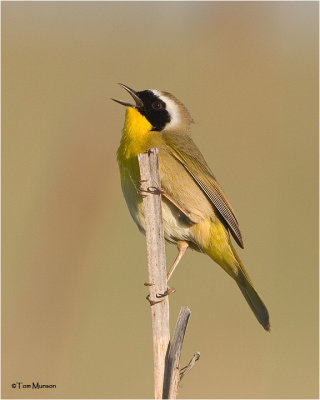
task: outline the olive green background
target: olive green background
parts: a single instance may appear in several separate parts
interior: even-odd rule
[[[318,4],[314,2],[81,2],[3,2],[2,10],[2,397],[9,398],[146,398],[153,394],[151,325],[150,308],[145,299],[148,289],[142,285],[147,279],[145,240],[131,220],[121,193],[115,155],[124,119],[124,108],[111,101],[110,96],[128,101],[129,95],[115,83],[122,82],[138,90],[156,88],[172,92],[189,108],[196,123],[193,127],[193,137],[225,190],[239,220],[246,248],[238,251],[271,315],[272,333],[266,333],[257,322],[234,282],[206,256],[189,251],[170,282],[178,291],[170,297],[172,330],[181,305],[188,305],[192,312],[183,350],[182,367],[197,350],[201,352],[200,362],[183,381],[179,394],[180,398],[318,398],[318,115]],[[12,389],[11,384],[19,381],[25,383],[55,384],[57,389]],[[174,259],[177,249],[167,245],[168,264]]]

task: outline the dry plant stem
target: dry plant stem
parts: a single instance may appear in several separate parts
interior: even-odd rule
[[[180,366],[179,366],[181,351],[185,333],[191,312],[188,307],[182,307],[178,318],[173,338],[167,353],[166,362],[166,366],[164,379],[163,396],[164,399],[176,399],[180,377]]]
[[[145,194],[149,187],[160,187],[158,167],[158,149],[151,149],[147,153],[139,154],[138,158],[139,162],[141,183],[141,189],[144,190],[143,201],[147,247],[149,282],[154,284],[149,289],[151,302],[157,302],[151,306],[153,341],[154,365],[154,395],[155,399],[162,399],[163,384],[166,354],[170,339],[169,316],[169,302],[168,297],[162,298],[160,302],[156,295],[164,293],[167,289],[165,246],[162,217],[161,198],[161,194],[156,192]]]

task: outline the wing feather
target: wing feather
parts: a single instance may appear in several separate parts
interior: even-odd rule
[[[170,150],[171,154],[180,162],[207,196],[226,224],[235,240],[242,249],[244,247],[242,237],[237,219],[231,206],[222,188],[217,181],[201,153],[192,140],[190,136],[186,135],[176,134],[171,132],[170,134],[164,134],[163,137]]]

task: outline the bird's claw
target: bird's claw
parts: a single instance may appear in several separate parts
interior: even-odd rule
[[[156,294],[156,298],[161,299],[157,301],[155,301],[150,299],[150,294],[147,295],[146,298],[149,302],[151,306],[161,303],[161,302],[165,300],[163,299],[167,296],[175,292],[177,290],[174,288],[167,288],[167,289],[164,293],[160,294]],[[146,286],[153,286],[154,284],[145,283]]]
[[[164,293],[160,294],[156,294],[156,297],[159,298],[163,298],[175,292],[177,290],[174,288],[170,288],[168,287],[166,291]]]
[[[157,195],[165,193],[163,189],[154,186],[150,186],[146,188],[146,189],[142,187],[142,182],[146,182],[146,180],[140,180],[139,191],[143,198],[144,198],[149,194],[155,194]]]
[[[151,186],[147,188],[148,193],[153,194],[157,194],[157,195],[165,193],[165,191],[161,188],[153,186]]]
[[[146,301],[147,299],[152,307],[154,305],[160,303],[165,299],[163,299],[158,301],[154,301],[150,299],[150,295],[149,293],[146,297]]]

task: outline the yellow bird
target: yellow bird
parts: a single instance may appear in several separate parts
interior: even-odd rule
[[[243,242],[237,219],[225,194],[190,135],[190,128],[193,121],[189,111],[175,96],[167,92],[156,90],[136,91],[125,85],[119,84],[133,96],[135,104],[113,99],[115,101],[127,107],[123,133],[117,155],[120,172],[123,194],[132,217],[140,230],[144,232],[145,221],[140,190],[140,177],[138,159],[138,154],[153,148],[159,148],[159,171],[161,186],[163,219],[165,240],[178,246],[178,255],[167,276],[168,279],[188,248],[205,253],[223,268],[236,282],[256,317],[265,330],[269,331],[270,327],[268,310],[257,293],[245,269],[230,240],[230,233],[239,246],[243,249]]]

